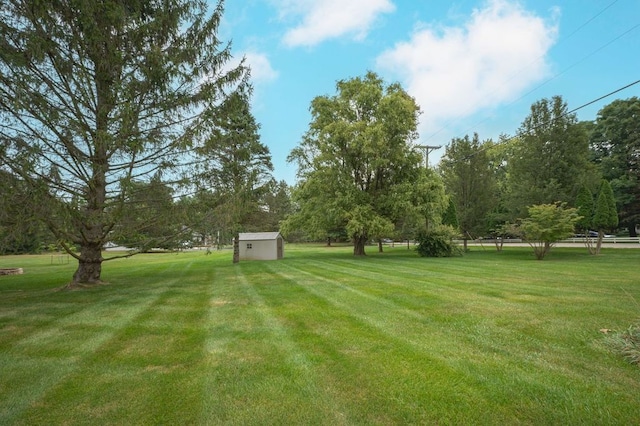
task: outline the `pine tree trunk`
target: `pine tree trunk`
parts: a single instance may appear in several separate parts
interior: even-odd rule
[[[362,256],[366,255],[365,250],[365,246],[367,239],[366,237],[355,237],[354,240],[354,256]]]
[[[73,280],[69,285],[69,287],[75,287],[83,285],[91,285],[101,283],[101,268],[103,260],[102,255],[102,248],[100,244],[88,244],[81,247],[80,258],[77,269],[73,276]]]

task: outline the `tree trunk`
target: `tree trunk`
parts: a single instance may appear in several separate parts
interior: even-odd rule
[[[597,251],[597,247],[594,247],[593,240],[589,234],[589,229],[585,229],[584,231],[585,239],[585,246],[588,250],[589,254],[594,255],[598,254]]]
[[[365,246],[367,239],[366,237],[355,237],[354,240],[354,256],[362,256],[366,255],[365,250]]]
[[[382,240],[378,240],[378,252],[381,253],[383,252],[383,245]]]
[[[638,235],[636,231],[636,223],[630,223],[628,227],[630,237],[637,237]]]
[[[467,238],[463,238],[463,249],[465,253],[468,251],[468,242]]]
[[[77,269],[73,276],[73,280],[68,287],[73,287],[81,285],[89,284],[89,285],[101,283],[101,268],[103,260],[102,255],[102,249],[101,244],[87,244],[81,247],[80,257]]]
[[[233,244],[233,263],[239,263],[239,235],[237,235],[234,237]]]
[[[600,230],[599,230],[596,244],[595,253],[593,254],[598,255],[599,255],[601,250],[602,244],[602,240],[604,236],[604,231]]]

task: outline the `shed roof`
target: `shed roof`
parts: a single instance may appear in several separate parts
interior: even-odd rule
[[[239,233],[239,241],[249,241],[270,240],[274,240],[281,236],[279,232],[256,232],[252,233]]]

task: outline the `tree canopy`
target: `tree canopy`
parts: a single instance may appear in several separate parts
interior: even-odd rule
[[[407,94],[399,84],[385,84],[375,73],[369,72],[365,76],[337,82],[337,95],[316,97],[311,104],[312,121],[300,145],[291,152],[289,160],[297,162],[300,181],[293,195],[299,210],[290,220],[319,232],[328,232],[335,228],[345,229],[349,238],[354,242],[354,255],[364,255],[367,240],[392,234],[396,222],[417,209],[419,187],[427,177],[420,165],[420,155],[412,147],[412,141],[416,139],[419,108],[414,99]]]
[[[242,231],[257,231],[252,226],[261,226],[263,221],[255,217],[261,210],[261,204],[270,193],[274,184],[271,174],[273,168],[270,151],[260,140],[259,126],[251,112],[249,92],[243,91],[235,91],[221,104],[220,109],[224,113],[214,117],[207,125],[206,137],[196,149],[197,155],[203,159],[195,166],[196,184],[199,189],[201,207],[211,213],[208,221],[211,227],[222,233],[222,237],[227,239]],[[209,192],[209,196],[203,196],[205,192]]]
[[[591,144],[594,154],[596,163],[600,165],[604,179],[610,182],[617,203],[620,222],[628,226],[631,235],[635,236],[635,226],[640,223],[640,98],[633,97],[625,100],[616,100],[602,108],[598,113],[591,138]]]
[[[480,141],[478,135],[474,134],[472,139],[468,135],[463,138],[454,138],[447,147],[439,166],[447,192],[451,196],[456,208],[460,230],[465,241],[469,238],[474,238],[487,234],[489,230],[488,214],[496,205],[496,189],[495,176],[487,149]]]
[[[556,242],[568,237],[573,234],[576,223],[580,218],[575,208],[569,208],[563,203],[533,205],[528,208],[528,217],[522,221],[519,227],[523,237],[533,249],[535,255],[538,260],[542,260],[549,252]]]
[[[100,281],[103,259],[101,250],[122,218],[132,181],[147,181],[161,171],[166,183],[177,182],[189,173],[194,158],[186,154],[207,127],[202,125],[225,111],[221,106],[228,93],[247,84],[247,72],[242,64],[228,71],[223,70],[231,56],[229,46],[218,40],[217,33],[223,10],[221,1],[210,14],[203,0],[178,0],[167,2],[108,0],[77,0],[70,2],[35,2],[27,0],[5,0],[0,5],[0,166],[18,177],[33,191],[39,194],[38,202],[48,205],[49,213],[40,217],[67,251],[79,261],[72,283],[95,283]]]
[[[523,121],[508,158],[508,205],[513,217],[526,217],[528,206],[536,204],[548,204],[558,202],[573,203],[581,186],[597,175],[595,168],[589,161],[589,153],[588,136],[583,126],[578,125],[576,115],[568,112],[566,103],[559,95],[549,99],[543,99],[534,103],[531,107],[530,115]]]

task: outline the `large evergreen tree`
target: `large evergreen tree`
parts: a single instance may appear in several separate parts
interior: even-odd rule
[[[246,74],[242,65],[226,73],[223,68],[230,58],[229,46],[222,44],[216,33],[223,13],[221,1],[210,15],[205,0],[179,0],[156,2],[145,0],[81,0],[57,1],[4,0],[0,8],[0,165],[20,178],[41,197],[33,202],[47,204],[51,213],[42,218],[59,241],[79,263],[72,283],[99,283],[103,264],[102,248],[122,216],[130,181],[147,181],[159,171],[170,180],[179,178],[184,161],[194,161],[185,154],[207,120],[226,112],[219,107],[228,90],[244,82]],[[80,247],[77,253],[68,242]]]
[[[204,190],[212,192],[210,197],[200,197],[201,201],[207,199],[211,202],[204,205],[211,213],[209,219],[216,231],[220,231],[225,240],[243,231],[254,231],[263,230],[260,215],[264,198],[270,192],[273,185],[271,174],[273,168],[269,148],[260,142],[259,126],[250,110],[249,93],[245,91],[236,91],[219,108],[224,112],[210,121],[206,136],[196,151],[203,160],[196,168],[197,182]]]
[[[613,231],[618,225],[618,215],[613,192],[611,186],[608,181],[603,179],[597,197],[593,219],[593,226],[598,232],[598,239],[596,249],[596,254],[600,253],[602,241],[605,231]]]
[[[588,136],[584,127],[579,125],[575,114],[570,114],[564,101],[558,95],[550,99],[543,99],[534,103],[531,107],[531,113],[522,123],[508,160],[508,204],[513,217],[526,217],[528,206],[533,205],[560,202],[573,203],[581,186],[593,179],[596,175],[594,166],[589,161],[589,153]]]
[[[584,236],[586,247],[591,254],[595,254],[596,250],[593,246],[590,232],[593,227],[593,218],[595,209],[593,195],[587,186],[583,185],[579,191],[575,203],[579,219],[576,223],[576,229],[580,235]]]
[[[634,97],[624,100],[617,100],[607,105],[599,111],[592,134],[591,142],[595,155],[595,160],[600,165],[604,179],[609,181],[614,192],[618,208],[620,222],[629,228],[630,236],[636,236],[636,225],[640,223],[640,98]]]

